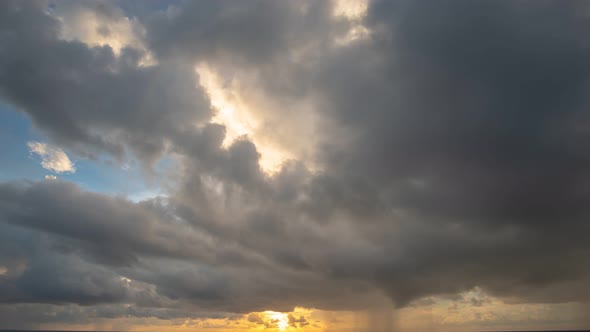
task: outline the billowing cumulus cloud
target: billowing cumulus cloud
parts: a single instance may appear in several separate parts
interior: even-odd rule
[[[58,321],[80,324],[97,319],[154,318],[182,323],[189,319],[211,318],[240,319],[253,326],[313,328],[313,318],[295,313],[264,316],[265,311],[292,312],[296,306],[326,310],[375,310],[371,331],[383,330],[395,322],[381,318],[379,308],[429,307],[439,299],[452,311],[460,307],[481,318],[494,302],[565,305],[582,308],[590,301],[590,246],[585,235],[590,229],[590,122],[587,93],[590,80],[589,7],[585,2],[441,1],[428,3],[412,1],[329,2],[219,1],[176,3],[135,13],[112,2],[99,5],[0,1],[0,98],[27,116],[50,143],[29,142],[29,149],[42,157],[42,166],[57,173],[75,169],[59,145],[79,158],[106,156],[122,164],[132,158],[149,170],[164,159],[174,161],[174,171],[164,179],[166,196],[134,202],[94,191],[66,181],[5,181],[0,189],[0,317],[13,317],[12,306],[28,308],[22,318],[33,325]],[[286,152],[271,174],[262,165],[270,146]],[[226,140],[226,131],[248,125],[250,134]],[[224,114],[227,128],[215,118],[223,105],[233,107]],[[215,80],[215,86],[201,76],[204,67]],[[248,118],[256,119],[256,125],[238,123]],[[231,115],[245,108],[248,116]]]
[[[66,153],[60,148],[43,143],[32,141],[27,143],[29,150],[32,154],[37,154],[41,159],[41,166],[46,169],[58,173],[68,172],[72,173],[76,171],[74,164],[68,157]]]

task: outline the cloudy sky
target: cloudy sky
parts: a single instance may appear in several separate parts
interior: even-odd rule
[[[0,0],[0,329],[70,329],[176,331],[419,331],[590,328],[590,221],[590,3],[581,1],[507,1],[249,0],[153,1],[131,0],[101,2]]]

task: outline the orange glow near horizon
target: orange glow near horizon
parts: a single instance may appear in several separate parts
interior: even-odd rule
[[[572,324],[570,319],[554,326],[564,330],[578,330],[584,327],[582,318],[587,312],[587,307],[581,308],[579,304],[571,303],[549,305],[539,304],[507,304],[499,299],[487,296],[476,289],[461,294],[461,299],[454,300],[442,298],[432,298],[432,304],[413,306],[396,309],[391,306],[378,306],[371,309],[356,311],[330,311],[297,307],[291,312],[266,311],[249,313],[237,318],[213,318],[159,319],[154,317],[142,318],[123,317],[119,318],[99,318],[89,325],[81,324],[43,324],[35,327],[44,330],[78,331],[82,330],[111,331],[173,332],[209,330],[216,332],[249,331],[262,331],[275,332],[279,331],[326,332],[342,331],[351,332],[389,331],[393,330],[398,332],[480,330],[485,328],[508,329],[510,325],[518,324],[524,330],[533,330],[542,328],[546,323],[545,319],[551,315],[567,317],[577,314],[578,321]],[[306,325],[289,323],[291,315],[296,319],[305,318]],[[473,306],[474,298],[478,304]],[[497,320],[500,315],[504,320]]]
[[[288,315],[284,313],[272,311],[265,311],[264,314],[265,314],[267,318],[271,319],[271,322],[275,323],[279,330],[283,331],[289,327]]]

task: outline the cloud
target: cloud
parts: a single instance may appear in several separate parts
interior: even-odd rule
[[[186,131],[190,131],[209,118],[211,111],[207,99],[197,85],[192,64],[181,62],[167,62],[151,66],[144,66],[142,62],[145,52],[140,49],[124,46],[117,55],[109,45],[93,46],[77,40],[65,40],[61,38],[62,25],[60,20],[46,11],[41,2],[25,4],[10,1],[3,2],[2,20],[13,22],[2,27],[2,33],[8,36],[4,41],[6,46],[1,55],[0,96],[7,102],[25,111],[35,125],[39,126],[53,142],[83,156],[95,158],[97,154],[107,152],[120,161],[132,154],[142,160],[153,162],[163,153],[169,142]],[[106,22],[124,20],[121,15],[97,15]],[[34,50],[43,47],[43,54]],[[28,63],[19,67],[18,63]]]
[[[298,317],[300,318],[296,318],[293,314],[289,314],[288,317],[288,321],[290,326],[294,327],[298,327],[302,328],[308,325],[309,325],[309,323],[305,317],[303,316]]]
[[[586,3],[537,3],[445,1],[427,5],[413,1],[371,1],[361,18],[333,14],[330,2],[188,2],[134,20],[146,30],[140,42],[115,50],[111,46],[62,38],[63,23],[37,3],[2,1],[0,33],[7,47],[0,49],[0,97],[26,114],[51,142],[82,156],[106,154],[122,161],[132,155],[147,169],[163,157],[174,157],[178,164],[164,196],[136,202],[87,191],[67,181],[9,182],[0,184],[0,266],[7,268],[0,281],[0,299],[9,304],[109,306],[108,314],[179,318],[187,312],[245,313],[290,310],[295,306],[335,310],[374,309],[392,303],[401,308],[433,296],[449,296],[476,289],[511,303],[590,302],[589,276],[590,245],[587,240],[590,192],[588,141],[590,122],[587,112],[590,52],[586,41],[590,26],[580,13],[587,9]],[[298,152],[271,176],[262,170],[260,144],[245,136],[225,145],[226,128],[212,122],[212,106],[194,69],[201,62],[239,92],[227,98],[256,96],[252,114],[268,120],[265,138],[287,148],[292,142]],[[63,151],[35,141],[28,147],[43,158],[43,166],[54,171],[63,170]],[[117,9],[113,15],[93,15],[97,20],[119,26],[124,17]],[[367,32],[364,37],[336,43],[360,23]],[[488,305],[480,295],[464,300],[477,309]],[[289,316],[290,324],[306,325],[307,317]],[[141,61],[148,52],[155,58],[149,66]]]
[[[174,211],[181,207],[156,199],[135,203],[122,199],[84,191],[77,186],[65,181],[44,181],[35,183],[5,183],[0,186],[0,226],[3,230],[0,264],[6,267],[9,278],[0,281],[0,293],[5,303],[75,303],[85,305],[104,303],[135,302],[156,308],[182,305],[203,310],[213,309],[226,312],[242,312],[262,311],[270,307],[286,311],[294,306],[289,299],[294,296],[309,306],[319,305],[329,299],[333,306],[369,303],[379,295],[358,285],[349,291],[343,292],[341,287],[346,284],[353,287],[357,282],[342,283],[294,269],[281,270],[280,266],[268,260],[253,248],[235,238],[234,230],[218,228],[218,235],[184,219]],[[137,287],[130,288],[125,280],[132,280]],[[217,242],[217,238],[225,238],[225,244]]]
[[[88,45],[95,46],[109,45],[116,54],[120,54],[122,49],[126,47],[132,47],[143,51],[147,51],[141,41],[141,37],[143,28],[135,19],[126,17],[122,9],[112,4],[106,2],[88,3],[64,2],[57,2],[51,12],[63,22],[60,37],[66,40],[79,40]],[[146,54],[147,59],[144,60],[149,60],[149,54]]]
[[[30,153],[34,153],[40,156],[42,160],[41,164],[43,168],[58,173],[65,173],[63,172],[75,173],[76,169],[73,162],[69,159],[66,153],[60,148],[43,143],[32,141],[27,143]]]
[[[251,313],[253,314],[248,315],[247,319],[250,323],[251,322],[259,324],[264,324],[264,321],[260,315],[256,313]]]

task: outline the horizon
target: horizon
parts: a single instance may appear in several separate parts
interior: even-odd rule
[[[54,332],[126,332],[124,331],[108,331],[86,330],[18,330],[0,329],[0,331],[5,332],[20,332],[33,331]],[[586,332],[590,331],[590,330],[518,330],[514,331],[502,330],[489,331],[488,329],[483,331],[468,331],[471,332]],[[142,331],[137,331],[140,332]]]

